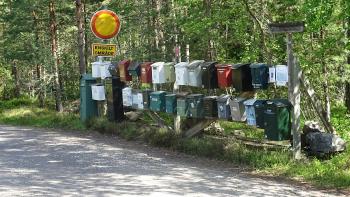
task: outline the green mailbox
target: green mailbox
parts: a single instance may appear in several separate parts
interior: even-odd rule
[[[217,96],[207,96],[203,98],[204,113],[204,117],[207,118],[217,118],[218,116],[217,100]]]
[[[166,92],[164,91],[155,91],[157,92],[152,92],[150,95],[150,110],[160,112],[160,111],[164,112],[165,110],[165,98]]]
[[[189,96],[188,94],[189,112],[189,117],[194,118],[202,118],[204,117],[203,102],[204,95],[202,94],[190,94]]]
[[[270,100],[266,102],[266,108],[264,114],[264,130],[266,139],[275,141],[288,140],[291,138],[291,114],[290,114],[292,106],[290,102],[288,100],[284,99],[276,99],[274,100]]]
[[[188,117],[189,115],[189,110],[188,112],[189,108],[188,110],[189,105],[188,98],[184,95],[185,96],[181,96],[177,98],[177,115],[183,117]]]
[[[262,99],[259,99],[255,101],[254,105],[256,121],[256,127],[263,129],[264,127],[264,114],[266,106],[266,100]]]
[[[93,117],[97,117],[98,113],[97,106],[97,102],[94,100],[92,100],[92,95],[91,84],[95,84],[97,79],[93,78],[91,74],[85,74],[81,76],[80,85],[80,120],[84,122]]]
[[[176,98],[176,94],[168,94],[165,96],[166,104],[166,112],[171,114],[175,114],[176,113],[177,103]]]

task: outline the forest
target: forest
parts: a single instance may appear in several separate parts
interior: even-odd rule
[[[179,49],[180,60],[186,61],[186,47],[190,52],[190,59],[215,60],[221,62],[264,62],[270,64],[286,64],[286,44],[284,35],[272,35],[268,29],[268,24],[274,22],[284,22],[305,21],[305,32],[294,35],[294,51],[300,62],[303,72],[307,75],[323,104],[325,115],[329,120],[332,105],[343,105],[350,109],[350,89],[349,76],[350,2],[346,0],[265,0],[258,1],[242,0],[237,1],[189,0],[102,1],[65,1],[5,0],[0,2],[0,44],[0,75],[1,79],[0,90],[1,98],[6,100],[24,95],[39,99],[43,107],[46,98],[55,100],[57,111],[64,111],[64,104],[79,98],[79,78],[82,73],[91,72],[91,62],[95,60],[91,55],[91,43],[100,42],[90,31],[90,19],[94,13],[105,6],[117,13],[122,20],[120,35],[108,42],[118,44],[118,56],[113,60],[132,59],[143,61],[173,61],[175,57],[175,48]]]

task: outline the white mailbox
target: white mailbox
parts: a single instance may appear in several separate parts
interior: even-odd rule
[[[165,76],[165,82],[167,83],[171,83],[175,82],[175,70],[174,63],[172,62],[168,62],[164,64]]]
[[[277,65],[276,68],[276,85],[279,86],[286,86],[288,81],[288,66],[284,65]]]
[[[137,95],[137,108],[140,109],[144,109],[143,104],[143,96],[142,92],[138,92]]]
[[[100,65],[103,63],[101,62],[92,62],[92,77],[95,78],[100,78],[101,76],[101,72]]]
[[[128,107],[132,106],[133,102],[132,104],[132,89],[129,87],[127,87],[122,90],[123,105]]]
[[[205,61],[203,60],[196,60],[192,62],[188,65],[188,73],[189,77],[188,84],[189,86],[200,87],[202,86],[202,72],[201,67],[200,65]]]
[[[152,69],[152,83],[156,84],[160,84],[165,83],[165,73],[164,64],[166,63],[162,62],[157,62],[151,65]]]
[[[272,83],[276,83],[277,86],[286,86],[288,81],[288,67],[285,65],[277,65],[273,67],[270,67],[269,70],[269,82]]]
[[[102,62],[100,65],[100,75],[101,79],[105,79],[106,78],[111,77],[111,75],[109,71],[109,67],[111,66],[111,62]]]
[[[177,85],[188,85],[188,77],[189,79],[188,72],[188,63],[186,62],[181,62],[179,63],[174,66],[175,68],[175,73],[176,77],[175,82]]]
[[[104,101],[106,99],[105,96],[105,89],[103,85],[101,84],[93,84],[92,86],[91,84],[92,95],[92,99],[98,101]]]

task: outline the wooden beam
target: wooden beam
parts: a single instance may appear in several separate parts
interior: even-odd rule
[[[203,129],[207,127],[216,120],[211,120],[207,119],[209,120],[204,120],[198,123],[189,129],[185,132],[185,137],[190,138],[194,136],[203,131]]]
[[[324,110],[322,106],[321,101],[316,94],[309,81],[303,73],[301,71],[301,74],[300,81],[306,92],[308,97],[311,101],[311,104],[316,111],[320,119],[323,124],[326,131],[330,133],[336,133],[334,129],[331,124],[331,122],[327,121],[323,115],[324,114]]]

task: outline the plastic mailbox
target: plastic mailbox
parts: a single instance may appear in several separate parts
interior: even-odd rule
[[[165,112],[165,98],[166,92],[164,91],[155,91],[157,92],[152,92],[150,95],[150,110],[158,112]]]
[[[218,63],[216,62],[205,62],[201,64],[202,74],[202,87],[208,89],[214,89],[218,88],[218,82],[217,69],[215,65]]]
[[[181,62],[179,63],[174,66],[175,68],[176,82],[174,82],[178,85],[188,85],[189,76],[188,71],[188,63],[186,62]]]
[[[254,106],[256,121],[256,127],[261,128],[263,129],[264,127],[264,113],[266,106],[266,100],[260,99],[259,99],[255,101]]]
[[[203,98],[204,113],[204,117],[209,118],[216,118],[218,117],[217,102],[217,96],[207,96]]]
[[[118,65],[119,73],[121,81],[132,81],[132,76],[129,74],[128,69],[130,64],[130,60],[124,60],[120,62],[119,63]]]
[[[148,89],[147,90],[143,90],[142,92],[143,104],[143,108],[145,109],[149,109],[150,101],[150,93],[153,91]]]
[[[217,102],[218,118],[227,120],[231,119],[231,112],[229,103],[230,97],[229,95],[222,95],[217,98]]]
[[[191,94],[187,96],[189,105],[189,117],[196,118],[202,118],[204,117],[203,108],[203,101],[204,95],[202,94]]]
[[[164,64],[165,76],[165,82],[167,83],[171,83],[175,82],[175,69],[174,65],[176,65],[172,62],[168,62]]]
[[[201,64],[205,61],[203,60],[196,60],[192,62],[187,66],[188,68],[188,84],[189,86],[198,87],[202,87],[202,73]]]
[[[135,78],[139,77],[141,73],[141,70],[140,63],[135,61],[132,61],[130,64],[129,68],[128,66],[128,71],[131,76]]]
[[[133,89],[132,92],[132,107],[135,109],[143,109],[143,96],[141,91],[139,90],[137,90]]]
[[[129,87],[127,87],[122,90],[123,105],[127,107],[131,107],[132,105],[132,89]]]
[[[162,62],[157,62],[151,65],[152,69],[152,83],[157,84],[161,84],[165,83],[165,73],[164,64],[166,63]]]
[[[186,95],[178,95],[177,102],[177,115],[183,117],[188,117],[189,115],[189,100]]]
[[[101,76],[101,72],[100,65],[104,64],[102,63],[104,62],[93,62],[91,63],[92,65],[92,77],[95,78],[100,78]]]
[[[223,88],[230,87],[232,84],[232,65],[230,64],[218,64],[216,65],[217,71],[218,87]]]
[[[269,67],[265,64],[260,63],[258,64],[251,64],[250,66],[251,70],[252,84],[254,89],[266,89],[268,88],[269,74]]]
[[[102,64],[100,64],[100,75],[101,79],[111,78],[110,77],[112,76],[109,71],[109,67],[112,66],[111,63],[112,62],[102,62]]]
[[[92,92],[91,85],[95,83],[96,83],[96,79],[93,78],[91,74],[85,74],[81,76],[80,85],[80,119],[83,123],[84,122],[93,117],[96,117],[98,114],[97,106],[97,102],[96,101],[92,99]]]
[[[284,99],[274,99],[276,100],[271,100],[266,102],[266,109],[264,113],[264,127],[265,137],[269,140],[279,141],[284,140],[289,140],[291,137],[291,118],[290,111],[292,106],[288,100]]]
[[[235,90],[235,91],[239,92],[252,91],[253,89],[252,82],[252,78],[251,73],[250,64],[236,64],[232,65],[232,85]]]
[[[176,112],[177,105],[176,94],[168,94],[165,96],[166,104],[166,112],[171,114],[175,114]]]
[[[244,101],[247,100],[247,99],[239,97],[235,98],[231,98],[229,102],[230,104],[231,114],[233,122],[234,121],[239,121],[243,122],[246,121],[246,115],[245,110]]]
[[[152,83],[152,69],[151,65],[154,63],[151,62],[146,62],[141,64],[141,81],[142,83],[146,83],[147,84]]]
[[[245,108],[247,119],[247,124],[252,126],[256,126],[256,118],[254,104],[256,101],[256,99],[249,99],[245,101],[244,102]]]
[[[91,84],[92,95],[92,99],[98,101],[104,101],[106,99],[105,94],[105,88],[103,84],[93,84],[92,86]]]

